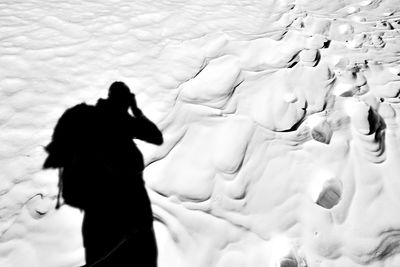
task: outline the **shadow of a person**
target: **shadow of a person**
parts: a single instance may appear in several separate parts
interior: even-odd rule
[[[65,184],[60,187],[66,203],[78,207],[84,211],[82,233],[86,256],[86,266],[157,266],[157,249],[153,227],[153,219],[150,201],[145,188],[142,176],[144,167],[143,156],[132,139],[136,138],[160,146],[163,142],[163,137],[156,125],[146,118],[142,112],[137,106],[135,96],[124,82],[115,82],[109,87],[108,99],[99,99],[95,106],[81,105],[85,112],[78,112],[74,115],[70,116],[71,124],[80,129],[72,133],[62,129],[68,128],[65,118],[68,110],[61,118],[57,124],[52,141],[45,149],[50,153],[43,168],[56,167],[61,168],[60,179]],[[57,141],[67,137],[71,140],[63,149],[70,152],[56,152],[61,148]],[[78,204],[74,204],[75,199],[79,199]],[[71,176],[76,182],[73,186]],[[62,154],[68,154],[69,160]],[[70,137],[76,134],[80,137]]]

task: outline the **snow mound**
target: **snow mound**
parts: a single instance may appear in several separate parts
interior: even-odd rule
[[[0,3],[1,37],[0,68],[1,182],[0,189],[0,265],[6,267],[38,266],[42,267],[75,266],[85,264],[80,230],[82,213],[66,206],[56,212],[54,208],[57,194],[57,172],[40,169],[45,156],[43,148],[49,141],[55,123],[65,109],[80,102],[94,103],[97,98],[105,96],[109,85],[115,80],[123,80],[136,92],[139,105],[163,132],[165,143],[158,147],[138,142],[146,161],[145,177],[156,220],[155,225],[159,248],[159,266],[227,267],[288,266],[396,266],[400,264],[399,168],[400,56],[400,12],[397,0],[333,1],[302,0],[290,1],[161,1],[155,2],[114,0],[104,4],[91,1],[38,2],[31,0]]]

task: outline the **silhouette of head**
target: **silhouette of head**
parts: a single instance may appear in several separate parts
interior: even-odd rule
[[[117,107],[121,108],[122,109],[127,109],[129,106],[133,95],[130,91],[129,87],[124,83],[120,81],[116,81],[110,86],[108,96],[109,101]]]

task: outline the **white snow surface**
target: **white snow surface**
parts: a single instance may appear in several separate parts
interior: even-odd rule
[[[306,266],[315,267],[400,266],[400,125],[400,0],[229,0],[134,0],[97,1],[93,0],[1,0],[0,5],[0,196],[0,267],[70,267],[84,264],[81,230],[82,213],[67,206],[55,211],[57,190],[57,171],[42,171],[41,166],[46,155],[43,148],[50,140],[54,125],[65,109],[81,102],[94,103],[100,97],[105,97],[109,85],[116,80],[123,80],[137,93],[138,104],[163,132],[165,143],[159,147],[138,142],[146,161],[145,179],[153,206],[160,267],[223,267]],[[103,216],[113,216],[112,211],[105,211]]]

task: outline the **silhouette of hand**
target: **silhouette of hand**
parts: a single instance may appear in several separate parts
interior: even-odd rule
[[[134,94],[131,94],[130,106],[133,114],[135,117],[139,117],[143,115],[141,111],[137,106],[136,99]]]
[[[130,106],[132,109],[133,110],[137,109],[138,108],[137,105],[136,99],[134,94],[131,94],[130,105]]]

